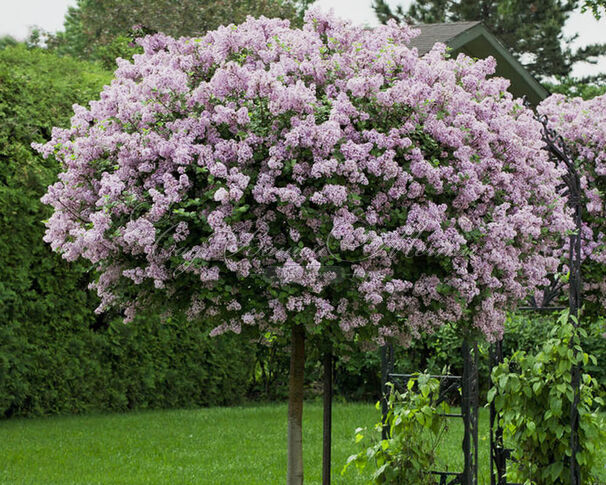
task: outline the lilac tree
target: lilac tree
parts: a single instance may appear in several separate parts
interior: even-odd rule
[[[65,170],[43,199],[56,210],[47,225],[46,240],[69,261],[82,256],[93,264],[97,276],[94,285],[102,300],[99,312],[112,305],[123,309],[128,320],[141,308],[163,308],[215,323],[214,334],[253,326],[292,336],[289,412],[289,484],[302,484],[301,418],[305,336],[336,330],[346,337],[407,342],[422,332],[453,321],[468,336],[500,337],[506,310],[542,284],[559,263],[553,252],[561,233],[572,227],[557,189],[560,173],[541,149],[541,125],[506,90],[508,81],[489,77],[494,71],[494,59],[476,62],[463,55],[449,60],[442,44],[422,58],[406,46],[415,31],[392,23],[367,31],[311,10],[301,31],[289,27],[288,21],[250,18],[239,26],[222,27],[200,38],[175,40],[159,33],[140,40],[145,52],[131,63],[121,60],[112,83],[89,108],[76,107],[70,130],[56,130],[41,151],[62,161]]]
[[[549,126],[562,135],[577,165],[581,178],[581,183],[585,193],[583,212],[583,263],[582,270],[584,297],[587,312],[603,316],[606,306],[606,203],[605,199],[606,189],[606,94],[589,100],[578,98],[568,99],[561,95],[553,95],[545,100],[538,108],[539,112],[547,116]]]

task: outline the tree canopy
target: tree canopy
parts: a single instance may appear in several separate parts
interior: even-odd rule
[[[97,288],[105,306],[117,304],[131,315],[157,293],[217,321],[217,332],[258,324],[306,323],[310,328],[335,319],[346,333],[364,327],[405,340],[420,330],[449,321],[464,321],[492,336],[500,334],[505,308],[541,282],[554,262],[540,256],[541,240],[548,245],[550,230],[567,226],[555,189],[557,171],[541,150],[540,125],[506,93],[504,80],[486,78],[494,69],[493,61],[448,60],[439,48],[426,59],[416,58],[406,46],[411,30],[394,24],[369,32],[314,16],[304,31],[292,30],[279,20],[251,20],[234,29],[223,27],[201,38],[176,41],[160,34],[143,40],[145,51],[133,64],[122,60],[113,83],[89,109],[78,108],[70,130],[57,130],[42,152],[59,157],[66,169],[43,200],[55,207],[45,238],[70,261],[85,256],[98,270]],[[353,274],[340,276],[338,262]],[[395,315],[403,316],[404,325],[394,324]],[[382,49],[379,64],[372,51]]]
[[[561,77],[557,78],[555,83],[544,83],[545,87],[551,92],[555,94],[560,94],[570,98],[579,97],[585,99],[590,99],[606,93],[606,84],[602,81],[606,80],[606,73],[598,76],[593,76],[589,78]]]
[[[517,0],[415,0],[407,10],[400,6],[393,10],[385,0],[374,0],[373,7],[379,19],[383,23],[392,18],[401,22],[426,23],[468,21],[482,21],[486,26],[534,76],[542,77],[558,75],[567,76],[576,62],[597,62],[597,57],[606,54],[606,44],[594,44],[575,50],[571,48],[571,43],[578,35],[569,38],[564,36],[563,28],[570,15],[579,5],[578,0],[540,0],[532,2]]]
[[[595,18],[599,20],[602,16],[606,10],[606,0],[583,0],[581,7],[583,12],[590,10]]]

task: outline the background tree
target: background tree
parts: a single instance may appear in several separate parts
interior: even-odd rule
[[[17,45],[18,45],[18,41],[11,36],[7,35],[0,37],[0,49],[3,49],[7,47],[13,47]]]
[[[175,37],[200,35],[221,25],[243,22],[247,15],[285,18],[297,25],[301,24],[303,12],[311,0],[234,0],[226,1],[204,0],[105,0],[101,2],[96,0],[78,0],[76,7],[70,7],[65,17],[64,31],[50,37],[49,45],[60,52],[87,59],[107,57],[107,53],[99,52],[99,48],[109,48],[119,54],[124,51],[127,39],[134,25],[142,25],[153,31],[162,32]]]
[[[572,226],[557,191],[558,172],[541,147],[540,128],[531,113],[505,92],[506,80],[487,78],[494,70],[494,61],[450,60],[439,47],[420,60],[407,46],[412,31],[392,23],[369,32],[312,11],[303,30],[291,29],[282,20],[252,19],[234,28],[222,27],[198,39],[174,39],[158,33],[141,40],[145,55],[121,62],[114,81],[89,108],[77,107],[70,129],[54,130],[52,140],[38,149],[59,159],[65,169],[43,199],[54,208],[44,238],[69,261],[83,256],[96,270],[95,286],[101,299],[100,310],[115,305],[131,320],[143,307],[185,312],[192,318],[215,324],[213,335],[255,327],[292,336],[289,406],[289,484],[299,484],[303,481],[301,430],[305,338],[333,333],[363,340],[393,338],[403,342],[452,321],[467,338],[501,336],[505,312],[544,280],[559,261],[550,255],[562,232]]]
[[[543,84],[551,93],[564,95],[569,98],[580,97],[587,100],[606,93],[606,83],[603,82],[606,80],[606,73],[596,76],[591,76],[587,78],[563,77],[557,77],[556,83],[547,82]]]
[[[582,5],[582,13],[590,9],[592,13],[596,19],[600,20],[603,14],[606,9],[606,0],[583,0]]]
[[[531,73],[540,78],[557,75],[565,76],[569,75],[574,64],[581,61],[596,63],[598,56],[606,54],[606,44],[594,44],[573,51],[570,44],[578,35],[568,38],[563,35],[563,28],[569,16],[579,5],[578,0],[538,0],[531,2],[523,0],[415,0],[407,10],[400,6],[393,10],[385,0],[374,0],[373,7],[380,21],[384,23],[391,17],[401,22],[426,23],[468,21],[482,21],[486,26],[522,63]]]

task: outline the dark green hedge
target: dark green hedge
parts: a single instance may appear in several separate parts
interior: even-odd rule
[[[156,317],[126,325],[115,319],[106,330],[98,331],[67,321],[60,327],[30,323],[3,326],[0,330],[1,351],[0,356],[0,414],[5,417],[76,413],[98,410],[116,410],[223,405],[238,403],[246,397],[251,373],[249,364],[254,358],[254,348],[241,336],[227,335],[211,339],[199,325],[173,319],[163,323]]]
[[[89,276],[82,265],[68,263],[52,252],[42,239],[44,231],[43,221],[50,213],[39,201],[49,183],[54,181],[59,168],[54,160],[43,160],[31,147],[31,142],[41,142],[49,138],[52,126],[68,126],[73,103],[85,104],[96,96],[112,76],[96,65],[17,45],[0,49],[0,417],[136,408],[230,404],[242,400],[248,388],[255,349],[244,337],[232,335],[215,339],[206,336],[208,330],[184,321],[160,322],[158,318],[140,319],[128,325],[107,316],[97,317],[92,311],[97,305],[96,297],[88,290]]]

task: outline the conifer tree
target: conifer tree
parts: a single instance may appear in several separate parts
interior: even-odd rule
[[[581,61],[596,63],[598,56],[606,54],[606,44],[593,44],[574,51],[571,47],[571,42],[578,36],[564,37],[563,28],[570,15],[579,5],[579,0],[533,0],[529,2],[525,0],[414,0],[407,11],[400,5],[393,10],[385,0],[374,0],[373,7],[379,20],[384,23],[391,18],[408,23],[430,23],[468,21],[481,21],[522,63],[531,73],[540,78],[557,75],[566,76],[570,74],[574,64]]]

